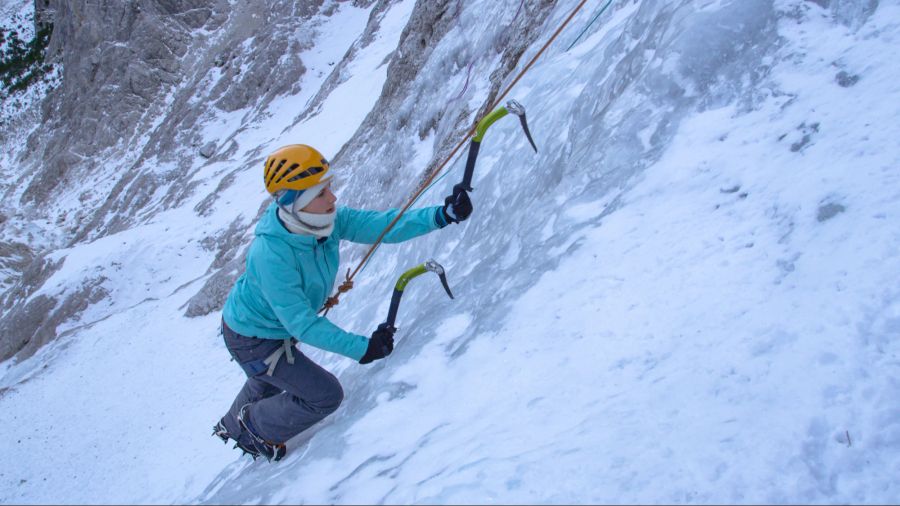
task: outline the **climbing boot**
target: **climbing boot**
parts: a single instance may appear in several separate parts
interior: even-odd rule
[[[238,421],[242,431],[236,446],[240,447],[246,453],[250,453],[255,459],[259,456],[263,456],[269,461],[279,461],[286,455],[286,445],[279,443],[274,443],[261,438],[252,427],[247,414],[249,404],[242,406],[238,416]]]
[[[250,455],[254,460],[260,455],[256,447],[249,442],[249,435],[242,438],[242,434],[232,435],[225,426],[224,417],[220,421],[215,424],[213,428],[213,436],[219,437],[226,445],[230,439],[235,441],[234,449],[241,449],[244,455]]]
[[[225,426],[223,417],[214,425],[213,430],[213,435],[220,438],[226,445],[229,439],[233,439]]]

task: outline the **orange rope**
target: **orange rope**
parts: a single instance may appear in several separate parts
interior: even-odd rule
[[[470,137],[475,133],[477,126],[477,121],[451,152],[432,173],[421,186],[420,190],[414,194],[376,240],[351,274],[349,269],[344,282],[340,286],[337,293],[329,298],[319,312],[327,314],[328,310],[339,304],[339,296],[353,288],[353,279],[365,264],[385,237],[409,208],[429,186],[432,182]],[[557,37],[581,9],[588,0],[581,0],[568,16],[559,26],[549,39],[525,66],[492,104],[488,109],[488,113],[494,110]]]
[[[327,315],[327,312],[333,307],[339,304],[339,296],[353,288],[353,282],[350,275],[350,269],[348,269],[346,278],[344,282],[338,287],[338,293],[328,298],[324,304],[322,310],[324,310],[324,314]]]

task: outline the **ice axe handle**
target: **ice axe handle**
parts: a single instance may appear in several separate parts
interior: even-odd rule
[[[480,142],[473,140],[471,142],[462,183],[454,186],[454,196],[458,195],[459,192],[463,190],[470,191],[474,190],[471,186],[474,170],[480,147]]]
[[[399,305],[403,292],[400,290],[395,289],[393,292],[392,299],[390,305],[387,319],[385,323],[386,323],[392,327],[395,327],[395,323],[399,307]]]
[[[508,114],[507,108],[499,107],[480,120],[476,126],[475,133],[471,142],[462,183],[454,187],[454,197],[461,191],[457,186],[467,191],[474,190],[471,186],[476,160],[479,152],[480,144],[489,127],[498,120]]]

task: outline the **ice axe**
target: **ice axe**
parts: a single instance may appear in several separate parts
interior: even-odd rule
[[[385,323],[393,329],[397,315],[401,298],[408,283],[414,278],[427,272],[433,272],[438,275],[445,290],[450,298],[454,298],[448,284],[444,268],[440,264],[433,260],[429,260],[424,263],[416,266],[408,270],[401,275],[396,282],[391,301],[387,319]]]
[[[481,142],[488,128],[498,120],[510,113],[518,116],[522,127],[527,138],[533,149],[537,152],[537,148],[534,142],[527,124],[526,115],[524,106],[515,100],[509,100],[505,105],[496,109],[483,118],[476,126],[476,132],[470,144],[464,175],[462,182],[454,186],[453,191],[454,197],[462,191],[473,191],[471,184],[475,166],[480,147]]]

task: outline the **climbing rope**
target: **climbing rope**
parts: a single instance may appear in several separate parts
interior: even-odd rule
[[[579,41],[581,37],[609,6],[612,2],[612,0],[608,0],[607,2],[573,41],[565,51],[568,51]]]
[[[350,269],[348,269],[347,274],[345,280],[338,288],[338,292],[333,296],[328,298],[325,302],[322,309],[325,311],[325,314],[333,307],[339,303],[339,296],[342,294],[347,292],[353,288],[353,281],[350,274]]]
[[[431,185],[436,178],[476,131],[478,121],[474,123],[466,134],[424,182],[419,189],[401,209],[397,215],[386,227],[369,249],[363,258],[351,273],[349,269],[344,282],[340,286],[337,293],[328,298],[319,312],[327,315],[328,310],[339,304],[339,296],[351,290],[353,285],[353,279],[367,263],[371,256],[378,248],[384,238],[392,229],[404,214]],[[512,89],[531,68],[582,8],[588,0],[580,0],[578,4],[558,27],[550,37],[495,100],[487,110],[492,111],[503,101]]]

